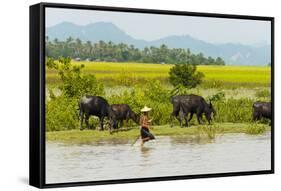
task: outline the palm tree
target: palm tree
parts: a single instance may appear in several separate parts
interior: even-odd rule
[[[85,50],[87,57],[91,57],[93,47],[91,41],[87,41],[85,47],[86,45]]]

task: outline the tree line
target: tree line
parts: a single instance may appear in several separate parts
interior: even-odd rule
[[[117,44],[110,41],[108,42],[102,41],[102,40],[96,43],[93,43],[89,41],[83,42],[78,38],[74,40],[71,36],[64,41],[60,41],[57,39],[50,41],[46,36],[46,56],[51,57],[57,59],[62,56],[65,57],[69,57],[73,59],[93,61],[121,62],[129,62],[152,63],[161,63],[178,64],[182,64],[186,63],[196,65],[226,65],[223,59],[219,57],[215,58],[204,56],[203,52],[198,54],[191,53],[190,49],[176,48],[170,48],[163,44],[159,47],[152,46],[141,49],[137,48],[133,45],[129,45],[122,43]]]

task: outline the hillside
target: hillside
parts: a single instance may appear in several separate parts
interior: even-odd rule
[[[98,42],[98,41],[102,40],[107,42],[111,41],[115,43],[125,43],[136,47],[141,49],[145,47],[154,46],[158,47],[162,44],[166,44],[170,48],[189,48],[192,52],[197,53],[202,52],[204,55],[214,57],[220,57],[224,59],[227,64],[234,65],[267,65],[270,61],[271,45],[262,44],[258,46],[252,45],[253,46],[238,44],[231,43],[219,44],[214,44],[203,41],[192,37],[188,35],[176,36],[178,35],[169,36],[157,40],[149,41],[144,40],[136,39],[127,34],[123,30],[119,28],[115,25],[109,22],[101,22],[89,24],[84,26],[76,25],[72,23],[68,22],[64,22],[57,25],[50,27],[46,29],[46,34],[51,41],[56,38],[60,40],[65,40],[69,37],[78,38],[84,41]]]

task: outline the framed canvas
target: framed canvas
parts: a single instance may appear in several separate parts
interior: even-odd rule
[[[270,17],[189,12],[175,11],[44,3],[30,6],[30,184],[40,188],[138,182],[245,175],[269,174],[274,172],[274,18]]]

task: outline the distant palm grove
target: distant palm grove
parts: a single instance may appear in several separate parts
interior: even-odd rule
[[[46,36],[46,56],[51,57],[57,59],[61,56],[79,60],[97,61],[118,62],[129,62],[152,63],[159,63],[180,64],[189,63],[187,64],[204,65],[226,65],[223,59],[219,57],[215,58],[210,57],[205,57],[203,53],[195,54],[190,52],[190,49],[174,48],[168,48],[164,43],[159,47],[150,46],[143,49],[136,48],[132,45],[128,45],[123,43],[116,44],[110,41],[108,42],[100,41],[96,43],[93,43],[89,41],[83,42],[79,39],[74,39],[70,37],[64,41],[60,41],[57,39],[50,41]]]

